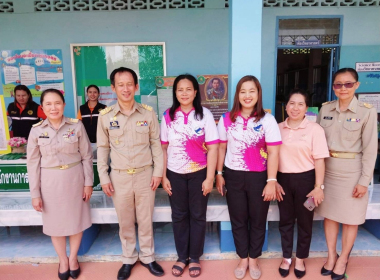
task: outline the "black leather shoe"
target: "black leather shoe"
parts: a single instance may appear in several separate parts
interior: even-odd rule
[[[299,270],[295,268],[294,269],[294,273],[297,278],[300,279],[305,276],[306,272],[306,267],[304,262],[303,262],[305,269],[304,271]]]
[[[79,275],[81,271],[80,268],[79,263],[77,260],[78,264],[78,269],[74,270],[69,270],[70,277],[74,279],[78,278]]]
[[[332,274],[334,268],[334,266],[332,270],[328,270],[323,266],[321,270],[321,275],[326,276],[328,276]],[[339,256],[337,253],[337,258],[338,260]]]
[[[150,272],[152,274],[155,276],[156,276],[160,277],[164,275],[164,272],[161,266],[155,261],[152,262],[147,264],[145,264],[141,262],[141,265],[147,268]]]
[[[131,271],[135,264],[123,264],[121,268],[119,269],[117,277],[118,280],[124,280],[129,278],[131,274]]]
[[[353,245],[348,255],[347,261],[345,267],[344,273],[342,274],[337,274],[332,271],[331,275],[331,279],[334,280],[338,280],[345,279],[345,276],[348,263],[349,258],[353,248]]]
[[[279,268],[279,272],[282,278],[283,277],[284,278],[288,276],[289,274],[289,269],[282,269],[280,266]]]
[[[68,280],[70,276],[70,272],[68,269],[66,272],[62,273],[59,272],[59,267],[58,270],[58,278],[61,280]]]

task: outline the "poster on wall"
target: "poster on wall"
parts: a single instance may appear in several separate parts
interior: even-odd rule
[[[162,116],[165,111],[172,106],[173,94],[173,84],[176,77],[177,76],[169,76],[165,77],[163,76],[159,76],[155,78],[157,92],[158,102],[158,117],[161,122],[161,120]]]
[[[228,75],[198,75],[197,77],[200,89],[202,105],[210,110],[213,115],[215,120],[218,121],[222,115],[224,113],[228,111]]]
[[[361,102],[367,103],[373,105],[374,108],[376,109],[377,113],[380,113],[380,93],[358,93],[358,100]]]
[[[11,151],[11,149],[9,145],[8,146],[9,134],[8,123],[6,113],[4,98],[1,94],[0,96],[0,114],[1,118],[0,123],[0,154],[4,154],[12,152]]]
[[[14,97],[14,88],[18,85],[22,84],[28,87],[34,97],[39,97],[44,90],[50,88],[54,88],[59,90],[64,94],[64,83],[62,59],[62,52],[58,49],[52,49],[48,50],[2,50],[0,59],[1,69],[1,78],[4,97]]]

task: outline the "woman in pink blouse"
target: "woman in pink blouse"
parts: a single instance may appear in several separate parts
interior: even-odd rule
[[[307,103],[308,97],[304,91],[298,89],[291,91],[286,107],[288,117],[285,121],[279,124],[282,140],[279,156],[279,160],[277,192],[277,198],[280,215],[279,228],[281,235],[281,241],[283,253],[283,260],[279,268],[279,272],[282,277],[289,276],[289,270],[292,260],[293,239],[295,220],[297,220],[297,241],[296,258],[294,272],[298,279],[302,278],[306,273],[304,259],[308,258],[312,234],[313,216],[314,212],[312,208],[308,209],[304,206],[311,204],[319,205],[323,200],[324,196],[323,192],[324,186],[323,186],[325,167],[324,158],[329,157],[329,153],[324,131],[321,126],[316,123],[309,121],[305,116],[308,107]]]
[[[164,154],[164,170],[162,182],[163,188],[169,195],[172,212],[173,231],[178,258],[172,270],[172,274],[177,277],[182,275],[185,267],[190,263],[189,273],[191,277],[199,277],[201,270],[199,259],[203,252],[206,228],[206,214],[208,197],[213,187],[219,139],[215,122],[212,113],[207,109],[201,106],[201,99],[198,82],[195,77],[187,74],[176,77],[173,86],[173,106],[164,113],[161,124],[161,141]]]

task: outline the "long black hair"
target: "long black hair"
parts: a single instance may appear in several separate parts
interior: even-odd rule
[[[203,109],[201,103],[201,94],[199,89],[199,85],[196,78],[193,76],[189,74],[182,74],[177,77],[174,81],[173,86],[173,104],[169,111],[169,115],[171,120],[173,121],[174,120],[175,112],[180,106],[180,104],[176,96],[177,87],[180,80],[186,79],[190,81],[193,85],[194,90],[196,91],[196,95],[193,101],[193,106],[195,110],[195,118],[198,120],[202,120],[204,115],[203,113]]]

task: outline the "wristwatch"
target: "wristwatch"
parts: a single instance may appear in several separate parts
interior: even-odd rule
[[[223,171],[217,171],[217,175],[223,175]]]
[[[314,188],[321,188],[319,189],[324,190],[325,186],[323,184],[319,185],[315,184]]]

